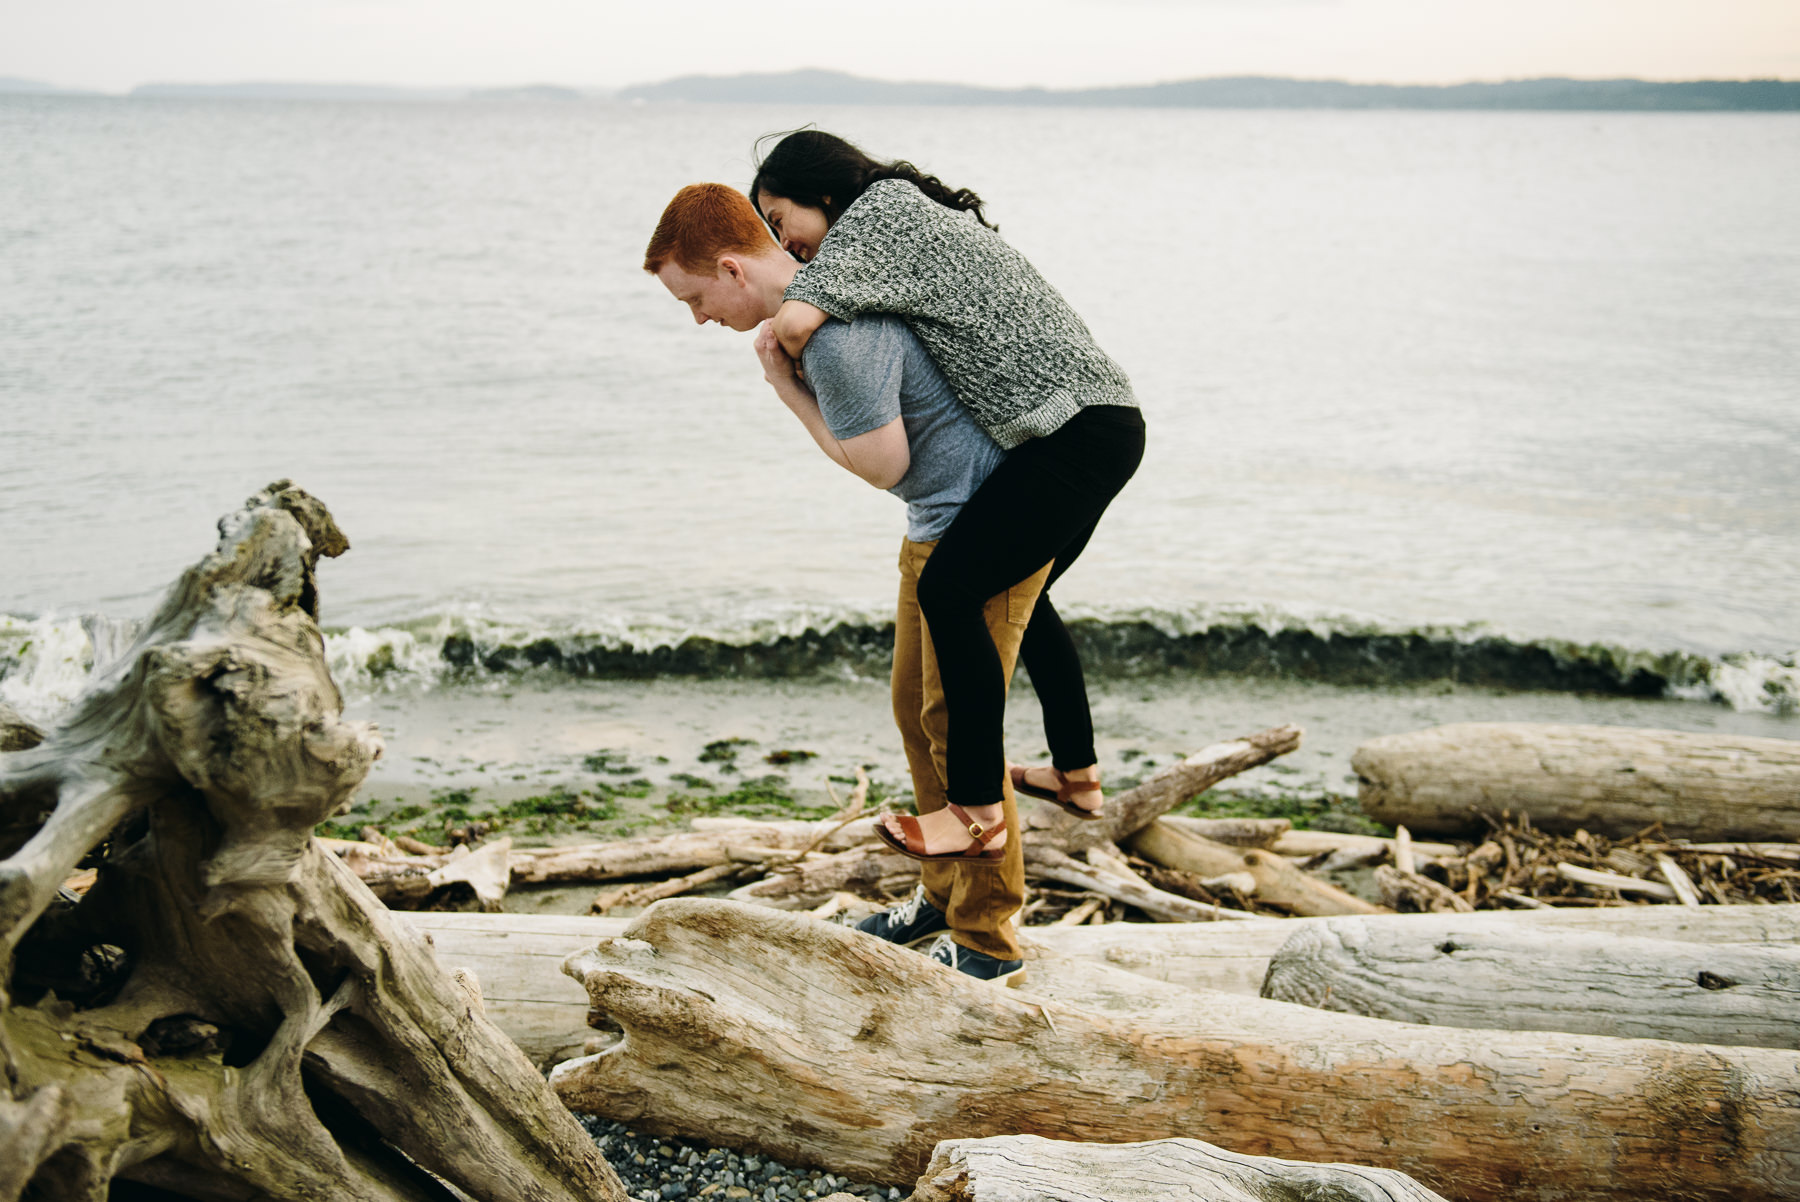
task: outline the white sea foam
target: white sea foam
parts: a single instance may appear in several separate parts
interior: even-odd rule
[[[78,694],[92,667],[92,644],[80,618],[52,615],[31,619],[0,615],[0,699],[34,722],[45,723],[65,708]]]

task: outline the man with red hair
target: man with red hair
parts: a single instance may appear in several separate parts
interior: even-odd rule
[[[945,786],[946,713],[936,659],[917,602],[917,579],[940,535],[1005,454],[964,409],[921,344],[898,318],[866,315],[852,324],[830,319],[815,333],[803,352],[804,380],[768,326],[800,265],[773,242],[747,197],[723,184],[696,184],[682,189],[668,205],[646,251],[644,266],[702,323],[715,322],[741,332],[762,326],[755,347],[769,384],[825,454],[870,485],[890,491],[908,503],[908,531],[901,548],[892,691],[895,717],[904,742],[920,814],[950,806]],[[1024,975],[1014,919],[1023,901],[1024,869],[1012,783],[1003,777],[1003,825],[989,828],[967,823],[974,844],[960,855],[923,855],[922,881],[910,899],[862,921],[858,929],[901,944],[940,935],[927,954],[975,978],[1017,985]],[[1010,677],[1025,627],[1051,565],[989,601],[984,612],[1005,672]]]

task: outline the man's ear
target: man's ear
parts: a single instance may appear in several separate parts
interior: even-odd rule
[[[742,261],[734,255],[723,255],[718,260],[718,271],[740,285],[748,281]]]

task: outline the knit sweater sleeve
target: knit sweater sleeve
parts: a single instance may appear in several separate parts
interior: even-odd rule
[[[804,301],[845,322],[867,312],[891,313],[903,318],[927,315],[932,298],[942,293],[944,268],[956,258],[943,254],[943,242],[967,235],[957,227],[977,228],[971,220],[932,201],[906,181],[888,180],[874,182],[837,220],[822,241],[817,255],[797,274],[785,293],[785,299]]]

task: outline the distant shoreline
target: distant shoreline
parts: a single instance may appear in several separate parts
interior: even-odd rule
[[[1544,78],[1437,85],[1361,83],[1258,76],[1200,78],[1151,84],[1077,89],[993,88],[962,84],[873,80],[834,71],[804,70],[780,73],[684,77],[612,90],[547,84],[476,88],[424,88],[299,82],[147,83],[124,94],[133,99],[383,102],[516,102],[723,103],[750,104],[1106,108],[1201,108],[1271,110],[1574,111],[1609,112],[1800,112],[1800,80],[1702,80],[1663,82],[1628,79],[1595,80]],[[20,79],[0,78],[0,94],[72,97],[117,96]]]

